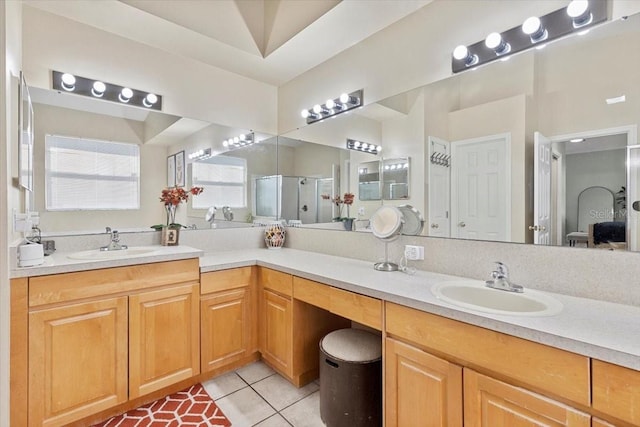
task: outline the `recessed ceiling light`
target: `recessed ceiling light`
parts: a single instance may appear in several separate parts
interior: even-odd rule
[[[585,141],[585,139],[583,138],[575,138],[570,140],[571,143],[580,143]]]

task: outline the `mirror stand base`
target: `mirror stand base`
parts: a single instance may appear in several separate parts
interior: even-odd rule
[[[374,269],[378,271],[385,271],[389,272],[394,271],[398,271],[398,265],[394,263],[392,263],[385,261],[386,262],[381,262],[374,264]]]

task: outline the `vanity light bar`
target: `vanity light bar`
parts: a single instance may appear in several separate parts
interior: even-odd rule
[[[99,80],[86,78],[68,73],[64,73],[52,70],[52,85],[53,89],[63,92],[71,93],[113,102],[135,106],[153,110],[162,111],[162,96],[147,92],[104,82]]]
[[[391,164],[387,164],[384,166],[384,170],[388,170],[392,171],[395,170],[399,170],[408,169],[409,165],[408,162],[403,162],[399,163]]]
[[[589,28],[607,20],[607,0],[572,0],[568,6],[539,17],[531,17],[524,21],[523,25],[515,27],[501,33],[491,33],[486,39],[468,46],[460,45],[455,48],[452,55],[452,73],[458,73],[500,59],[505,60],[514,54],[535,47],[540,47],[546,43],[573,33],[581,33]]]
[[[367,143],[356,140],[350,139],[346,139],[346,148],[353,150],[360,151],[376,155],[382,151],[382,146],[378,145]]]
[[[254,144],[261,142],[255,139],[255,133],[250,133],[248,134],[244,134],[224,140],[222,144],[225,148],[234,149]]]
[[[302,110],[301,116],[306,119],[307,124],[323,120],[362,106],[363,104],[363,90],[359,90],[351,93],[343,93],[337,98],[333,99],[329,99],[323,104],[315,104],[312,108]]]
[[[201,149],[191,153],[188,156],[189,160],[201,160],[206,159],[212,157],[212,150],[211,148],[207,148],[205,149]]]

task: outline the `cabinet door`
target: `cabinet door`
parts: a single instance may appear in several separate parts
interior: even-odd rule
[[[260,339],[263,358],[275,368],[279,370],[286,376],[292,377],[292,304],[290,298],[281,296],[267,289],[263,289],[261,317],[261,327]]]
[[[386,338],[385,359],[385,426],[390,427],[397,426],[401,427],[422,426],[461,427],[463,418],[462,391],[462,368],[439,358],[433,356],[419,349],[390,338]]]
[[[197,283],[137,294],[129,297],[129,394],[131,399],[141,396],[199,374],[200,363],[199,344],[199,291]]]
[[[538,427],[547,426],[552,427],[567,426],[590,427],[590,416],[575,409],[545,397],[477,373],[472,370],[464,368],[464,427]]]
[[[60,426],[124,402],[127,398],[127,297],[120,297],[31,312],[29,318],[29,426]]]
[[[216,293],[209,296],[203,296],[201,300],[201,372],[207,372],[231,363],[249,354],[250,350],[250,342],[252,329],[251,303],[249,287],[229,291]]]

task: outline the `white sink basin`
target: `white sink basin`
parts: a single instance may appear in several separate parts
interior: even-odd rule
[[[549,295],[525,288],[523,293],[510,292],[486,287],[484,282],[471,280],[441,282],[433,286],[432,291],[437,298],[445,302],[467,309],[496,314],[527,316],[550,316],[558,314],[562,309],[562,303]]]
[[[142,246],[138,247],[130,247],[127,249],[122,250],[102,251],[97,249],[77,252],[68,255],[68,258],[79,260],[104,260],[119,259],[149,254],[158,250],[158,247],[147,247]]]

